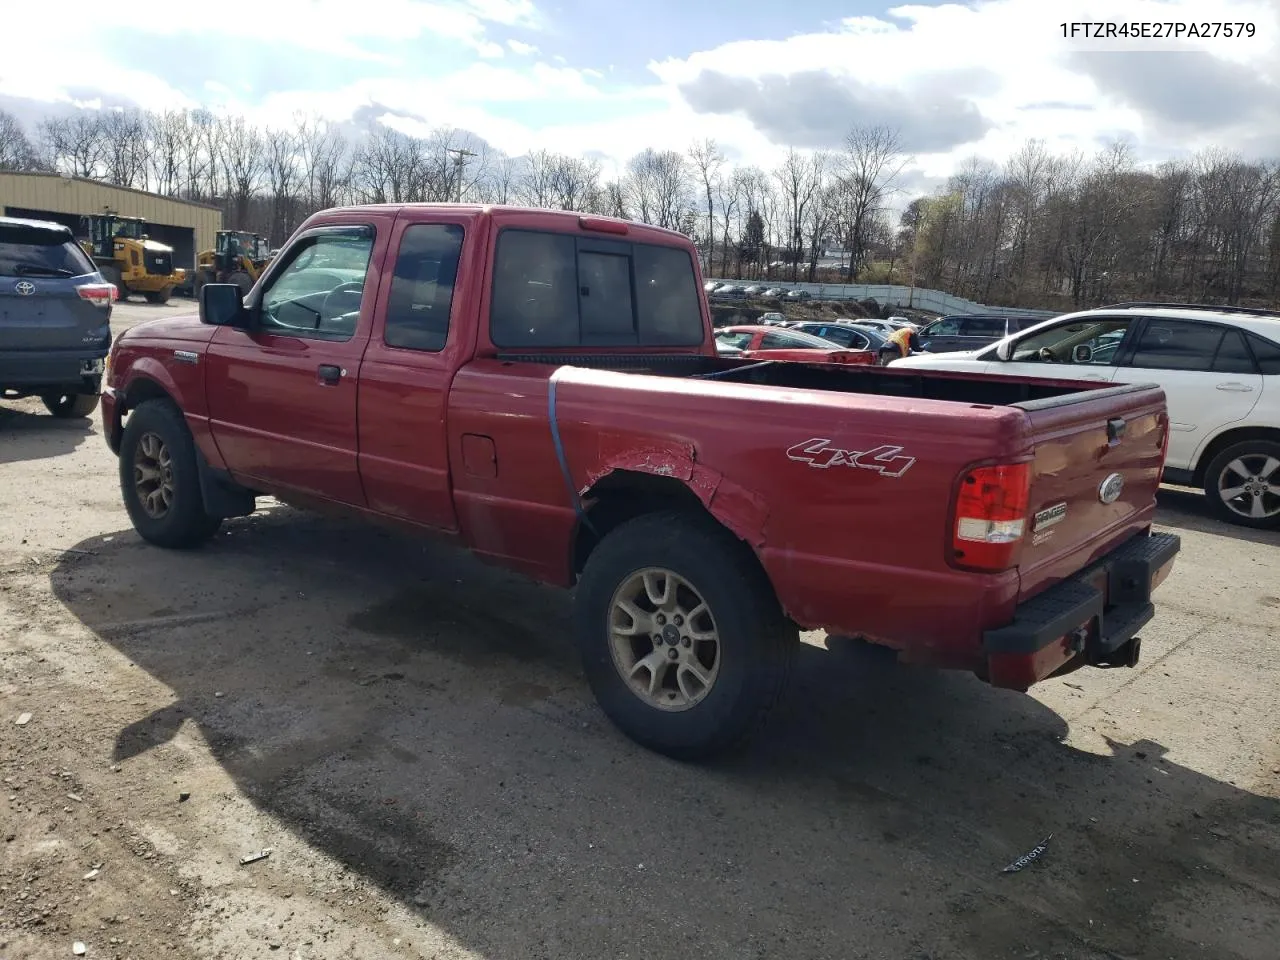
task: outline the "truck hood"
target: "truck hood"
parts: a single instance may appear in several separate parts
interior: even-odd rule
[[[981,350],[955,351],[935,354],[925,353],[917,354],[893,360],[888,366],[895,367],[918,367],[924,369],[953,369],[952,364],[956,362],[978,361],[978,355],[988,348]]]
[[[201,323],[198,314],[194,314],[155,318],[141,322],[123,332],[118,340],[128,340],[173,341],[207,343],[216,331],[217,327]]]

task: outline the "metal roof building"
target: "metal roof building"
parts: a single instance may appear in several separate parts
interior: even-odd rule
[[[70,227],[79,238],[86,234],[79,217],[109,210],[122,216],[139,217],[147,220],[150,238],[174,247],[173,265],[193,270],[197,251],[214,248],[215,234],[223,226],[220,208],[85,179],[54,174],[0,171],[0,214],[56,221]]]

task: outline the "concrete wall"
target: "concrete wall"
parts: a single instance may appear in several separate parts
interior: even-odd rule
[[[81,236],[79,217],[111,210],[123,216],[140,217],[149,222],[151,238],[174,247],[174,265],[192,270],[197,251],[213,248],[216,233],[222,226],[222,213],[218,208],[82,179],[50,174],[0,172],[0,207],[7,215],[45,218],[66,224]]]
[[[707,277],[708,280],[746,285],[766,285],[809,291],[815,299],[839,301],[873,299],[879,304],[897,307],[912,307],[945,315],[982,313],[1026,317],[1047,318],[1059,315],[1060,311],[988,306],[938,290],[898,285],[870,284],[835,284],[777,281],[750,281]]]

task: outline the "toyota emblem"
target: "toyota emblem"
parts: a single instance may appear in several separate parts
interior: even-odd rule
[[[32,282],[25,280],[21,280],[14,284],[14,291],[20,296],[31,296],[35,291],[35,286]]]

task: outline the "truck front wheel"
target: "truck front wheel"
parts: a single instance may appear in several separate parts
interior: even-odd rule
[[[129,415],[123,432],[119,460],[121,491],[126,508],[134,527],[145,540],[163,547],[184,548],[195,546],[211,538],[220,525],[220,518],[209,516],[204,507],[193,439],[178,408],[168,400],[156,399],[143,402]]]
[[[721,528],[698,516],[679,512],[662,512],[635,518],[609,533],[592,553],[578,585],[575,608],[577,638],[587,678],[602,709],[625,734],[649,749],[686,761],[706,758],[735,746],[760,727],[785,688],[798,644],[797,630],[784,617],[768,581],[748,549]]]

